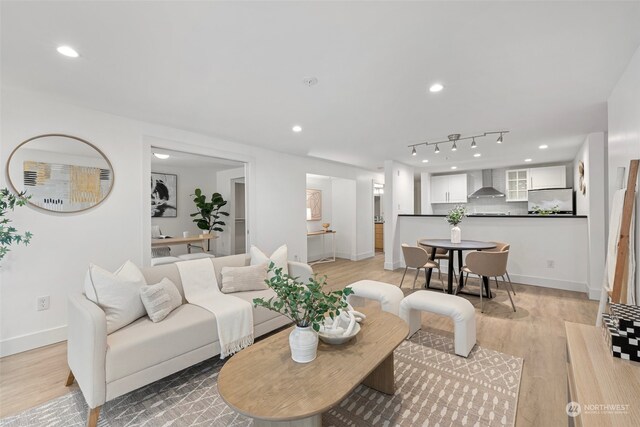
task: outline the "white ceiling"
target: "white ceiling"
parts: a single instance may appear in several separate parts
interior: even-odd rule
[[[586,133],[606,130],[606,99],[640,42],[640,1],[623,2],[184,2],[2,1],[2,84],[49,93],[74,103],[117,114],[191,130],[277,150],[318,157],[375,169],[387,158],[419,166],[426,154],[430,170],[448,170],[453,163],[463,170],[515,164],[530,156],[535,163],[571,159]],[[407,144],[443,138],[453,132],[465,134],[498,129],[512,130],[500,147],[493,138],[478,141],[483,156],[475,160],[467,148],[451,153],[444,149],[437,158],[424,150],[412,159]],[[77,60],[61,57],[54,48],[67,43],[81,52]],[[426,88],[437,80],[446,86],[443,92],[431,95]],[[318,77],[318,86],[306,87],[301,81],[308,76]],[[304,130],[297,135],[290,131],[293,124],[300,124]],[[543,152],[536,147],[543,142],[551,147]]]

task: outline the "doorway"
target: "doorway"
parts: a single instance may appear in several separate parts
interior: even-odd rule
[[[232,208],[233,228],[233,232],[231,235],[231,254],[239,254],[246,253],[246,234],[247,236],[246,220],[245,216],[246,212],[245,205],[246,207],[245,178],[234,178],[232,181],[232,195],[231,200],[233,203]]]
[[[221,256],[246,252],[247,226],[246,192],[245,183],[246,164],[238,161],[167,149],[151,146],[150,160],[151,206],[151,225],[150,234],[144,238],[151,243],[151,265],[167,264],[183,260],[211,256]],[[219,195],[225,202],[213,215],[209,214],[207,207],[198,206],[195,200],[198,188],[206,203],[211,203]]]
[[[374,208],[374,253],[384,253],[384,184],[375,182],[373,182]]]

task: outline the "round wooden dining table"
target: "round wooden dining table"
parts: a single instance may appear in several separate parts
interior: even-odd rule
[[[453,294],[454,257],[454,253],[458,253],[459,281],[459,285],[457,293],[462,293],[476,295],[463,290],[464,285],[462,268],[463,264],[462,252],[465,250],[483,250],[496,248],[496,244],[492,242],[488,242],[471,240],[463,240],[459,243],[453,243],[448,239],[423,239],[419,241],[420,245],[434,248],[431,252],[431,260],[435,260],[436,250],[434,249],[440,248],[448,251],[448,274],[447,293]],[[483,281],[486,297],[492,298],[489,288],[488,277],[483,277]],[[430,281],[433,269],[429,268],[427,275],[427,280],[425,284],[425,288],[430,288]]]

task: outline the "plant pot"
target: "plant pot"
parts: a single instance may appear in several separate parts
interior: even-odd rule
[[[302,327],[296,326],[294,330],[290,333],[289,338],[292,359],[298,363],[308,363],[312,361],[316,358],[318,343],[318,334],[310,327]]]
[[[457,226],[455,226],[451,228],[451,243],[455,243],[454,244],[462,242],[461,241],[461,229]]]

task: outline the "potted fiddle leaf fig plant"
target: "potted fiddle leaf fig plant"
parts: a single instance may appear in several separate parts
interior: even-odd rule
[[[225,230],[221,228],[227,224],[220,219],[224,216],[229,216],[229,213],[220,209],[228,203],[226,202],[220,193],[214,192],[208,202],[200,188],[196,188],[193,195],[195,197],[193,200],[198,210],[197,212],[190,214],[199,229],[203,230],[203,234],[211,234],[212,231],[222,232]],[[210,250],[210,240],[207,241],[207,250]]]
[[[13,211],[16,206],[24,206],[30,198],[24,191],[17,194],[12,193],[9,189],[5,188],[0,189],[0,262],[10,250],[9,247],[13,244],[21,244],[28,245],[32,237],[32,233],[27,231],[22,234],[14,227],[10,225],[11,221],[7,216],[8,211]]]
[[[327,292],[322,291],[326,285],[326,276],[319,278],[315,276],[306,283],[283,272],[281,268],[275,268],[274,263],[270,263],[268,272],[273,272],[273,276],[264,282],[275,291],[276,296],[269,299],[259,298],[252,299],[255,307],[260,306],[284,315],[293,321],[296,326],[289,336],[289,340],[292,358],[297,363],[307,363],[313,361],[316,357],[318,342],[318,333],[326,315],[332,318],[339,315],[341,311],[347,308],[346,297],[354,292],[349,286],[343,290]]]
[[[452,226],[451,231],[451,243],[461,243],[461,230],[458,226],[466,215],[466,211],[464,207],[459,205],[449,211],[445,219]]]

